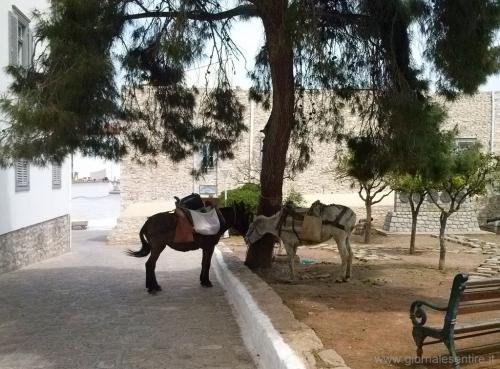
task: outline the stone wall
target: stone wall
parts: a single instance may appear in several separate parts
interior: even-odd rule
[[[487,219],[496,217],[500,217],[500,195],[492,195],[485,197],[479,198],[477,206],[478,208],[478,221],[481,226],[486,225]]]
[[[500,154],[500,91],[495,91],[497,92],[492,93],[492,99],[494,100],[494,104],[493,117],[495,123],[494,130],[493,153],[494,151],[497,155]]]
[[[70,250],[70,218],[68,214],[57,218],[24,228],[4,234],[0,235],[0,273],[8,272],[36,262],[60,255]]]
[[[460,211],[451,215],[447,223],[447,233],[472,233],[480,231],[478,221],[476,199],[468,199],[462,205]],[[411,232],[412,217],[410,205],[406,195],[399,193],[396,197],[394,210],[387,213],[383,227],[385,231],[406,233]],[[420,210],[417,222],[417,232],[422,233],[439,232],[440,226],[440,210],[430,199],[426,198],[423,203]],[[449,200],[446,195],[441,194],[433,194],[433,196],[439,196],[438,202],[442,204],[445,209]]]
[[[190,175],[191,170],[198,165],[199,155],[177,164],[165,159],[160,158],[157,165],[142,166],[135,163],[128,157],[122,163],[122,207],[137,201],[167,200],[176,195],[186,195],[192,192],[198,192],[200,185],[215,185],[219,194],[225,187],[232,188],[249,180],[259,180],[261,153],[263,135],[262,131],[270,114],[259,105],[249,102],[247,90],[237,90],[238,99],[245,107],[244,118],[249,128],[248,132],[244,133],[236,145],[234,160],[219,161],[215,168],[198,180],[194,180]],[[457,126],[461,138],[476,138],[487,150],[491,143],[492,93],[483,92],[472,96],[464,97],[453,102],[445,104],[448,110],[448,115],[444,127],[450,129]],[[314,144],[314,153],[311,165],[303,172],[285,180],[284,189],[285,194],[293,189],[304,194],[315,194],[352,192],[348,182],[340,182],[331,171],[335,168],[335,153],[338,147],[332,143],[318,143]],[[344,117],[345,131],[354,132],[362,125],[358,118],[347,112]],[[494,135],[500,137],[500,95],[497,94],[495,110],[499,116]]]
[[[459,132],[458,137],[465,138],[474,138],[482,145],[485,150],[489,150],[491,138],[492,104],[491,92],[484,92],[471,96],[464,96],[453,102],[443,104],[447,110],[447,118],[444,123],[443,129],[452,129],[457,126]]]
[[[387,213],[393,210],[395,208],[392,206],[386,206],[376,205],[372,207],[372,224],[376,227],[383,227]],[[366,219],[366,209],[363,207],[356,207],[352,209],[356,215],[357,222],[362,219]]]
[[[109,244],[116,245],[130,245],[130,247],[137,251],[141,246],[139,235],[140,230],[143,225],[148,218],[145,216],[128,216],[124,217],[120,217],[117,221],[117,224],[113,230],[108,236],[107,240]],[[134,245],[138,246],[134,249]]]
[[[263,136],[262,131],[270,114],[260,106],[249,101],[247,90],[237,90],[238,99],[245,106],[244,119],[249,129],[241,137],[236,145],[234,160],[218,161],[217,166],[197,181],[190,174],[193,168],[197,168],[200,158],[198,154],[178,164],[159,157],[157,165],[140,166],[127,157],[122,163],[121,183],[122,213],[132,214],[131,219],[127,219],[122,215],[111,238],[120,241],[124,239],[120,233],[130,233],[135,241],[136,233],[144,218],[143,214],[139,217],[133,215],[137,208],[155,201],[171,201],[174,196],[183,196],[199,191],[201,185],[209,185],[217,188],[217,194],[228,188],[233,188],[249,180],[258,181],[260,174],[261,153]],[[335,168],[335,153],[338,148],[335,144],[314,142],[314,154],[310,166],[303,172],[285,180],[284,189],[284,196],[292,189],[306,195],[353,193],[350,183],[337,180],[331,170]],[[491,144],[492,92],[482,92],[472,96],[468,96],[446,104],[448,111],[445,128],[450,129],[457,126],[460,138],[475,138],[488,150]],[[407,209],[393,210],[386,220],[386,227],[392,229],[409,229],[408,222],[411,218]],[[476,209],[462,211],[450,218],[450,226],[460,228],[467,222],[467,230],[477,230],[477,222],[471,213]],[[428,213],[424,208],[419,228],[422,231],[434,232],[439,213],[431,209],[434,205],[428,203]],[[361,125],[358,118],[347,111],[344,115],[345,131],[356,132]],[[496,93],[495,108],[496,121],[494,139],[500,139],[500,94]],[[374,221],[382,225],[385,214],[374,214]],[[365,209],[355,209],[359,219],[364,218]],[[500,140],[494,149],[500,153]],[[135,211],[126,211],[131,205]],[[170,210],[168,206],[160,211]],[[390,210],[386,207],[381,211]]]

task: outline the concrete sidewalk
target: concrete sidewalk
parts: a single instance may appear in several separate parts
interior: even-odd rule
[[[156,296],[149,296],[144,287],[145,272],[144,267],[145,260],[124,256],[123,249],[105,245],[105,232],[89,231],[73,232],[73,252],[0,276],[0,369],[93,369],[115,368],[120,369],[185,369],[209,368],[213,369],[256,368],[243,344],[240,331],[222,290],[212,272],[213,289],[204,289],[199,284],[201,252],[180,253],[167,248],[160,257],[157,266],[157,279],[164,290]],[[130,247],[139,248],[139,244]]]

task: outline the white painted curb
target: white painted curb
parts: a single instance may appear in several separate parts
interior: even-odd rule
[[[229,301],[233,306],[237,316],[236,317],[241,330],[244,342],[254,359],[258,367],[264,369],[307,369],[304,363],[283,339],[283,338],[274,327],[270,319],[260,308],[246,288],[234,274],[229,269],[224,259],[221,251],[215,248],[215,257],[214,270],[219,281],[224,288]]]

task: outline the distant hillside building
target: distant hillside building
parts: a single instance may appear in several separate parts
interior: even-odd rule
[[[10,271],[31,263],[66,252],[70,249],[70,200],[71,170],[69,160],[60,165],[53,164],[46,168],[35,167],[25,160],[18,160],[12,169],[0,169],[0,273]],[[4,71],[8,65],[26,65],[30,63],[33,50],[30,15],[34,9],[45,9],[50,5],[47,0],[5,0],[0,2],[0,94],[5,93],[10,82]],[[0,122],[0,128],[9,124]]]

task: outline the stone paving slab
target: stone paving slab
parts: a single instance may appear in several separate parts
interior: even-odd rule
[[[222,290],[212,272],[213,289],[203,289],[199,284],[201,252],[179,253],[167,248],[161,256],[157,266],[157,277],[164,290],[156,296],[147,295],[144,286],[144,260],[124,256],[123,249],[105,245],[105,232],[80,231],[73,233],[73,248],[70,253],[0,276],[0,368],[5,369],[183,369],[227,369],[234,368],[249,369],[255,367],[243,343],[240,331]]]

